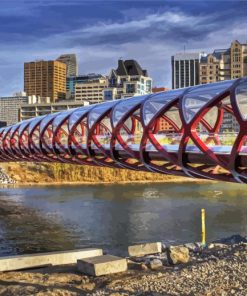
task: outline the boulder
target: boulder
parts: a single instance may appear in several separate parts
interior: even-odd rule
[[[187,247],[181,246],[172,246],[168,248],[167,252],[167,256],[169,264],[173,264],[173,265],[181,263],[185,263],[189,262],[190,257],[189,254],[189,250]]]
[[[149,264],[150,269],[155,270],[163,267],[163,264],[161,260],[159,259],[154,259],[150,261]]]
[[[195,252],[200,248],[194,243],[187,243],[183,245],[185,246],[184,247],[188,248],[189,250],[190,251]]]

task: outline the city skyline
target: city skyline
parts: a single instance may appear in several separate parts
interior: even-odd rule
[[[42,59],[56,59],[60,54],[71,53],[76,53],[78,57],[80,73],[85,74],[91,72],[109,74],[110,69],[116,67],[117,60],[121,57],[125,59],[136,59],[143,67],[147,69],[154,81],[153,86],[171,86],[171,74],[170,57],[177,52],[182,52],[185,46],[187,52],[200,51],[210,52],[215,48],[226,48],[232,40],[237,39],[241,42],[246,42],[247,38],[245,27],[247,23],[246,17],[247,3],[243,1],[224,1],[224,11],[219,10],[223,1],[187,1],[186,4],[180,1],[120,1],[77,1],[73,0],[68,3],[64,1],[57,1],[41,0],[36,4],[29,1],[14,1],[3,1],[0,13],[1,26],[0,31],[1,40],[0,51],[0,97],[23,89],[23,63],[31,60]],[[238,10],[234,9],[238,5]]]

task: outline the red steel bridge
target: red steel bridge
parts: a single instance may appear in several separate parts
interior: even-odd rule
[[[82,165],[104,166],[116,168],[123,168],[198,178],[247,183],[247,78],[232,80],[141,96],[120,100],[111,101],[38,117],[6,127],[0,129],[0,161],[4,162],[19,161],[72,163]]]

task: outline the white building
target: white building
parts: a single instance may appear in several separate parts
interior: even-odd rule
[[[40,116],[51,114],[58,112],[64,111],[89,105],[89,103],[84,101],[78,102],[73,101],[69,100],[63,100],[65,101],[55,102],[42,102],[38,101],[35,103],[29,104],[31,103],[21,105],[20,110],[20,121],[27,120],[35,117]]]
[[[104,100],[107,101],[111,100],[125,98],[140,95],[148,94],[152,92],[152,79],[148,75],[147,71],[142,69],[138,62],[134,60],[118,60],[118,69],[112,69],[108,78],[108,87],[104,91]]]

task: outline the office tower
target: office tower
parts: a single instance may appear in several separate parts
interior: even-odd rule
[[[76,54],[63,54],[58,57],[57,60],[58,61],[62,62],[66,64],[67,68],[66,76],[68,77],[77,76],[78,74],[78,67]]]
[[[97,80],[103,77],[101,74],[89,73],[91,74],[67,77],[66,82],[66,95],[67,99],[75,99],[75,85],[77,84],[86,83],[93,80]]]
[[[101,76],[96,78],[94,77],[90,78],[92,79],[87,79],[81,82],[77,82],[75,85],[75,100],[78,101],[86,101],[90,103],[90,104],[99,103],[103,101],[103,90],[107,87],[108,83],[107,79],[105,76],[99,75]]]
[[[8,97],[1,97],[0,100],[0,121],[6,124],[7,125],[11,125],[17,123],[19,120],[19,111],[21,104],[29,102],[28,101],[28,97],[25,92],[21,92]]]
[[[112,69],[108,78],[108,87],[104,91],[104,100],[107,101],[117,99],[130,97],[138,95],[142,95],[147,94],[152,92],[152,79],[148,75],[147,70],[142,69],[138,62],[134,60],[118,60],[118,65],[117,69]]]
[[[24,64],[24,91],[29,95],[36,95],[42,97],[50,97],[51,101],[54,102],[60,99],[65,99],[66,95],[66,64],[58,61],[45,61],[41,60],[43,61],[28,62]]]
[[[199,83],[199,62],[201,58],[204,54],[202,53],[178,53],[171,57],[172,73],[172,88],[174,89],[192,86],[200,84]]]

